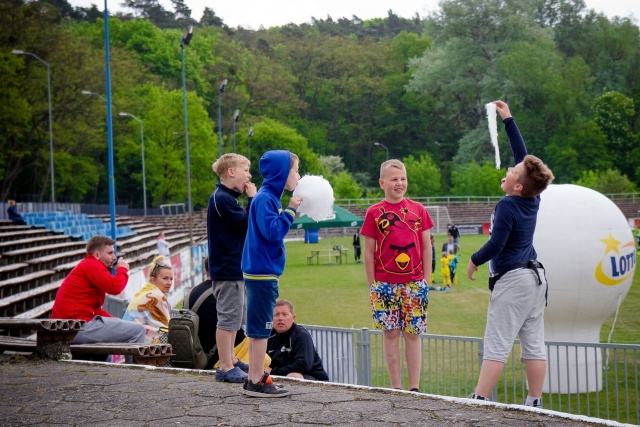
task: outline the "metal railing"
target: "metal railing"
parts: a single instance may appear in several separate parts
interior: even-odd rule
[[[640,424],[640,407],[639,401],[640,375],[638,367],[640,345],[561,342],[546,342],[548,364],[542,405],[547,409],[574,414],[614,420],[627,423]],[[335,382],[381,387],[391,387],[383,355],[382,332],[366,329],[334,328],[304,325],[311,334],[331,380]],[[426,393],[456,397],[467,397],[473,392],[482,362],[483,338],[477,338],[426,334],[422,336],[423,358],[420,390]],[[517,339],[499,382],[493,390],[491,400],[512,404],[522,404],[527,396],[526,373],[523,364],[519,362],[520,345]],[[402,357],[402,372],[406,382],[405,362]]]
[[[411,199],[420,202],[427,206],[434,205],[478,204],[495,204],[504,196],[479,196],[471,195],[469,196],[440,196],[418,197],[411,197]],[[335,203],[339,205],[358,205],[367,206],[379,202],[381,198],[360,198],[356,199],[336,199]],[[628,200],[634,202],[640,200],[640,193],[614,193],[603,195],[614,201]]]

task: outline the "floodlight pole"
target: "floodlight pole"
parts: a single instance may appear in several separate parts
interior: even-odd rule
[[[240,113],[238,109],[237,108],[234,112],[233,117],[233,122],[232,126],[233,134],[233,153],[236,153],[236,132],[237,122],[239,121],[240,117]]]
[[[387,147],[379,142],[374,142],[373,146],[379,146],[385,149],[386,153],[386,160],[389,160],[389,151]]]
[[[218,157],[222,156],[222,130],[221,107],[221,96],[224,92],[227,84],[227,79],[224,79],[221,83],[218,89],[218,143],[219,153]]]
[[[117,232],[115,213],[116,209],[115,202],[114,164],[113,153],[112,113],[111,92],[110,57],[109,34],[109,16],[107,4],[107,0],[104,0],[104,28],[105,50],[106,97],[107,117],[108,158],[109,203],[111,227],[111,238],[116,242]],[[114,242],[114,249],[118,248]]]
[[[250,161],[250,144],[251,138],[253,135],[253,129],[252,125],[249,129],[247,136],[248,155],[247,157]]]
[[[186,87],[185,65],[184,54],[184,48],[189,44],[193,34],[193,27],[189,26],[186,30],[181,40],[181,51],[182,73],[183,99],[184,120],[185,134],[186,160],[188,201],[189,223],[189,234],[190,246],[193,246],[192,211],[191,183],[190,166],[189,142],[188,129],[187,104]]]

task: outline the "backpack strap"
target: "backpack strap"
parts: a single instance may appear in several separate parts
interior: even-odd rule
[[[193,312],[197,313],[197,311],[207,298],[213,294],[213,290],[210,286],[205,292],[203,292],[201,296],[195,302],[193,307],[189,308]]]
[[[207,298],[213,294],[213,289],[214,288],[210,287],[196,300],[193,307],[189,309],[195,313],[197,313],[197,311]],[[209,351],[206,355],[208,359],[212,357],[215,353],[217,350],[217,344],[214,344],[213,348]]]

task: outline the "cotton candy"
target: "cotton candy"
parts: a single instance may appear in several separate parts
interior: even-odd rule
[[[311,175],[304,175],[300,180],[292,195],[302,197],[302,202],[296,211],[301,215],[306,215],[316,221],[320,221],[328,219],[333,213],[332,207],[334,203],[334,195],[333,190],[329,182],[321,176]]]
[[[487,112],[488,127],[492,144],[494,148],[495,154],[495,158],[496,168],[500,170],[500,159],[498,141],[498,134],[496,112],[496,105],[492,102],[485,104]]]

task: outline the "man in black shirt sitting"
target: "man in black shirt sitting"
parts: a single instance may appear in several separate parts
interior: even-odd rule
[[[273,375],[286,376],[321,381],[329,381],[329,377],[323,367],[321,359],[316,350],[310,333],[302,327],[294,323],[296,317],[293,305],[287,300],[281,299],[276,302],[273,319],[273,331],[268,341],[267,354],[272,358],[270,366],[267,370]]]

